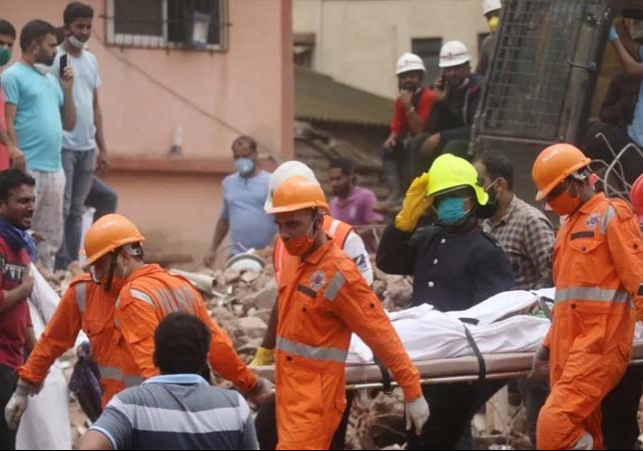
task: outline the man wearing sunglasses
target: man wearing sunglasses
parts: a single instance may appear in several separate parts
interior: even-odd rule
[[[643,243],[636,216],[629,205],[620,199],[607,199],[604,194],[595,192],[590,181],[589,159],[576,147],[566,144],[556,144],[547,148],[536,158],[531,174],[538,190],[536,201],[545,200],[556,214],[566,217],[558,233],[553,252],[553,278],[556,288],[552,326],[534,360],[531,377],[546,377],[549,372],[551,392],[538,417],[537,444],[539,449],[603,449],[601,423],[601,402],[618,383],[626,371],[631,355],[635,313],[643,314]]]

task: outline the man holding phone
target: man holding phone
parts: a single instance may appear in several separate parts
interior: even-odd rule
[[[396,65],[396,75],[398,79],[399,96],[395,103],[393,120],[390,125],[391,132],[383,147],[383,162],[385,174],[390,191],[389,201],[394,202],[398,201],[410,182],[410,174],[405,174],[405,166],[408,159],[408,149],[402,141],[409,136],[413,136],[423,132],[435,99],[435,94],[429,89],[423,86],[424,76],[426,72],[425,66],[422,60],[417,54],[405,53],[399,59]]]
[[[480,75],[471,73],[470,54],[465,44],[459,41],[449,41],[442,46],[439,59],[439,65],[442,70],[441,75],[435,83],[436,103],[429,117],[426,129],[428,133],[419,135],[415,142],[415,146],[419,147],[419,153],[430,159],[429,164],[442,153],[449,153],[470,160],[468,152],[471,129],[481,95],[484,77]]]
[[[62,131],[73,129],[76,123],[76,110],[73,97],[74,73],[71,67],[66,68],[60,81],[50,73],[56,54],[56,29],[50,24],[41,20],[34,20],[25,24],[20,33],[21,59],[2,73],[1,84],[5,100],[4,104],[9,138],[21,149],[11,156],[11,167],[26,169],[36,179],[35,190],[36,200],[31,228],[40,240],[36,246],[37,263],[48,270],[53,270],[55,255],[62,242],[62,213],[65,178],[61,163]]]
[[[65,66],[73,67],[77,77],[73,92],[77,113],[76,127],[63,133],[62,156],[62,163],[66,178],[63,208],[64,232],[64,240],[56,256],[55,269],[65,269],[73,261],[78,260],[82,229],[82,218],[86,199],[91,188],[95,169],[100,173],[107,168],[106,151],[103,132],[102,117],[98,96],[98,88],[101,84],[96,57],[84,47],[90,38],[94,13],[93,8],[88,5],[75,1],[68,4],[63,13],[65,38],[58,48],[58,55],[54,63],[54,72],[60,76]]]

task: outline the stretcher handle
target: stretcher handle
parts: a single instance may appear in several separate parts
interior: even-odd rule
[[[420,382],[423,385],[445,383],[473,382],[479,381],[479,375],[446,376],[442,376],[426,378],[421,379]],[[493,373],[487,373],[486,379],[490,380],[518,378],[519,377],[524,377],[528,374],[529,370],[524,370],[522,371],[517,371]],[[383,382],[373,382],[369,383],[346,384],[346,390],[351,390],[370,389],[383,388]],[[393,381],[391,385],[395,387],[399,387],[398,383]]]

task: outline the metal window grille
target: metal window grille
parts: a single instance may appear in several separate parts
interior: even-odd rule
[[[211,50],[225,48],[225,32],[224,14],[225,0],[108,0],[108,14],[106,18],[108,43],[116,45],[139,47],[162,48],[190,48],[201,47]],[[194,36],[200,36],[205,41],[205,45],[195,45]]]
[[[439,56],[442,43],[442,38],[412,38],[411,43],[411,51],[419,56],[423,61],[427,72],[424,78],[427,85],[432,85],[439,75],[441,70],[439,67]]]
[[[566,61],[573,55],[575,39],[583,19],[587,2],[568,0],[510,0],[501,41],[497,45],[487,83],[487,109],[484,113],[484,129],[493,130],[495,134],[533,139],[555,139],[558,132],[561,114],[564,106],[567,83],[571,68]]]

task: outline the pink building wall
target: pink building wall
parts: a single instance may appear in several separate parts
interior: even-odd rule
[[[231,143],[240,133],[252,135],[260,143],[260,152],[288,158],[293,155],[293,130],[292,0],[226,0],[227,49],[220,52],[120,47],[106,44],[106,22],[107,0],[84,0],[95,8],[94,27],[89,49],[97,56],[103,86],[98,90],[104,118],[106,140],[113,168],[105,180],[119,192],[119,212],[131,217],[148,236],[148,248],[153,252],[192,254],[198,262],[209,243],[221,206],[221,180],[231,169]],[[0,17],[10,20],[19,32],[23,24],[34,18],[46,20],[56,26],[63,25],[62,14],[67,0],[1,0]],[[183,127],[183,157],[168,161],[167,155],[177,123]],[[14,60],[20,57],[19,42],[14,46]]]

